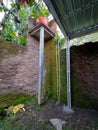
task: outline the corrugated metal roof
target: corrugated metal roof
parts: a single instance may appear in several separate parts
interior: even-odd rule
[[[61,29],[61,30],[65,36],[66,35],[69,36],[70,40],[71,39],[90,33],[91,33],[98,30],[98,0],[44,0],[44,1],[48,7],[53,16]]]

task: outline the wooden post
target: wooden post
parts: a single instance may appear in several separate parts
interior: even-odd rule
[[[38,93],[38,104],[41,105],[43,101],[42,102],[43,98],[43,75],[44,61],[44,27],[41,27],[40,30],[40,43],[39,47],[40,45],[39,50],[39,80]]]

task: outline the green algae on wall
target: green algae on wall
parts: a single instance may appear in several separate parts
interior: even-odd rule
[[[5,58],[9,56],[11,54],[16,55],[18,52],[18,47],[13,43],[6,41],[0,40],[0,61],[1,61]]]
[[[45,44],[44,54],[45,56],[45,60],[44,60],[46,72],[45,80],[44,87],[45,88],[44,91],[45,96],[49,98],[50,97],[54,99],[57,99],[57,84],[56,69],[56,46],[53,40],[51,40],[46,43]]]
[[[66,53],[65,49],[63,50],[61,50],[60,53],[60,74],[61,88],[61,94],[59,95],[61,95],[60,99],[62,99],[60,101],[64,103],[66,103],[67,97],[67,83],[66,70]]]
[[[83,108],[89,108],[98,109],[98,86],[97,88],[98,80],[97,81],[98,73],[98,54],[98,44],[91,43],[93,44],[78,46],[77,47],[75,46],[71,47],[71,56],[70,54],[71,60],[71,88],[72,102],[72,106],[77,106]],[[61,102],[65,103],[67,98],[66,75],[66,49],[63,50],[62,49],[60,55],[61,59],[60,59],[61,61]],[[91,54],[91,49],[88,48],[92,48],[92,52]]]
[[[89,43],[79,46],[75,46],[71,47],[71,78],[72,96],[72,101],[73,105],[78,106],[84,108],[89,108],[98,109],[98,86],[97,88],[98,81],[96,77],[98,77],[98,60],[98,43]],[[91,52],[92,49],[92,54]]]
[[[57,74],[56,69],[57,71],[56,66],[56,45],[52,39],[51,41],[50,41],[46,43],[45,44],[45,60],[44,60],[46,72],[44,87],[45,88],[44,91],[45,97],[52,98],[56,100],[57,100]],[[60,102],[66,103],[67,97],[67,88],[66,85],[67,87],[66,83],[67,85],[66,79],[67,81],[66,76],[66,56],[65,52],[66,54],[65,50],[62,50],[60,53],[60,72],[61,76],[60,74],[61,85],[60,100]]]
[[[73,106],[77,106],[83,108],[89,108],[98,109],[98,102],[97,104],[98,100],[98,99],[97,99],[93,97],[92,96],[90,92],[88,97],[87,91],[85,94],[85,86],[83,82],[79,79],[79,75],[72,74],[75,72],[72,70],[71,75],[71,81],[72,95],[72,104]]]

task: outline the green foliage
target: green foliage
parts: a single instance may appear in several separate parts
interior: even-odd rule
[[[60,34],[60,32],[56,32],[55,39],[56,46],[59,42],[59,46],[61,50],[65,45],[66,43],[66,41],[65,37]]]
[[[26,38],[28,30],[28,21],[29,13],[29,9],[27,9],[23,6],[22,5],[20,9],[17,13],[17,17],[19,18],[20,23],[16,23],[16,22],[12,16],[11,16],[9,20],[8,18],[6,25],[5,24],[4,34],[4,38],[9,41],[22,45],[24,45],[25,47],[26,43]]]
[[[34,19],[36,19],[40,16],[47,17],[49,16],[49,12],[48,9],[43,5],[45,4],[41,4],[41,6],[39,2],[39,4],[35,2],[34,6],[32,6],[32,10],[31,15]]]
[[[34,5],[35,0],[29,0],[29,6],[32,7],[33,3]]]
[[[0,12],[4,11],[3,10],[2,6],[0,4]]]
[[[21,23],[17,24],[17,30],[21,32],[22,34],[22,36],[27,36],[28,28],[28,19],[30,15],[30,8],[29,7],[25,8],[26,7],[22,6],[21,7],[17,15],[18,15],[20,22]]]
[[[55,130],[55,128],[48,123],[50,122],[44,119],[40,119],[42,120],[38,119],[34,118],[35,117],[32,118],[31,114],[27,113],[27,115],[25,113],[25,116],[27,116],[26,120],[26,121],[22,119],[22,116],[19,120],[19,116],[17,119],[17,115],[15,116],[16,115],[9,116],[4,119],[0,120],[0,130],[47,130],[45,129],[50,130]]]
[[[10,115],[12,116],[9,116],[4,119],[0,120],[0,130],[22,130],[22,129],[21,126],[22,128],[22,123],[24,123],[20,120],[16,121],[16,116],[14,115]],[[25,130],[25,128],[23,129]],[[14,124],[13,125],[13,123],[14,123]]]
[[[17,40],[17,36],[15,30],[14,23],[13,19],[10,19],[6,24],[5,26],[4,35],[5,40],[12,41],[12,42],[16,42]]]
[[[34,1],[36,0],[29,0],[29,1],[28,5],[24,5],[19,1],[11,1],[11,8],[9,9],[3,5],[4,6],[0,6],[0,12],[2,12],[3,11],[5,15],[4,16],[4,17],[1,22],[1,25],[2,31],[0,31],[2,36],[4,36],[4,39],[24,46],[26,45],[26,39],[28,31],[28,19],[31,14],[33,16],[31,17],[37,18],[39,16],[46,16],[46,18],[49,14],[49,12],[43,4],[44,3],[38,3]]]
[[[21,37],[20,37],[19,41],[20,45],[21,45],[25,46],[26,44],[26,38],[27,37],[23,36]]]

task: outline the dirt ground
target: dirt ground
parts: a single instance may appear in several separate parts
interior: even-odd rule
[[[44,130],[45,129],[45,125],[49,125],[48,128],[51,127],[50,128],[49,130],[53,130],[52,129],[50,122],[49,120],[53,118],[58,118],[63,120],[66,121],[67,124],[64,126],[64,130],[98,130],[98,111],[94,110],[82,109],[75,107],[73,107],[73,110],[74,112],[70,114],[71,113],[67,113],[63,111],[63,104],[59,104],[52,100],[49,101],[42,106],[41,107],[32,105],[33,106],[29,105],[25,107],[26,111],[28,111],[30,115],[30,117],[31,117],[35,118],[37,122],[42,122],[44,126],[42,130]],[[21,117],[23,117],[23,120],[26,120],[27,117],[25,116],[25,112],[23,115],[20,114]],[[34,130],[41,130],[41,128],[36,128],[36,126]],[[35,126],[38,125],[38,123],[37,125],[35,121]],[[47,128],[48,127],[46,127],[46,130]]]
[[[98,130],[98,111],[94,110],[82,109],[75,107],[73,107],[73,113],[67,113],[63,111],[63,105],[65,104],[59,104],[56,102],[52,100],[49,100],[41,106],[37,105],[37,101],[34,99],[33,99],[26,104],[25,105],[25,111],[22,110],[22,111],[13,116],[9,116],[4,118],[5,119],[0,120],[0,130],[56,130],[54,126],[50,123],[50,119],[57,118],[58,118],[66,122],[66,125],[63,126],[63,130]]]

